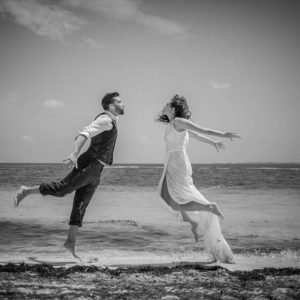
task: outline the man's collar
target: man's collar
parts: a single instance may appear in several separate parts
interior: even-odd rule
[[[110,116],[113,121],[117,121],[118,119],[118,117],[114,115],[109,111],[108,110],[104,110],[104,112]]]

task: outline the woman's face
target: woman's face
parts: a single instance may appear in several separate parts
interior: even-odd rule
[[[173,114],[174,114],[175,108],[173,107],[171,107],[171,102],[167,102],[162,111],[162,114],[165,115],[169,116]]]

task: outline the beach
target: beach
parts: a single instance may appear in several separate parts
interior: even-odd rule
[[[60,200],[34,197],[19,208],[7,207],[6,220],[1,222],[1,239],[0,298],[7,299],[239,299],[298,299],[300,294],[300,274],[299,243],[297,227],[298,221],[291,191],[284,191],[285,198],[289,197],[294,210],[288,209],[285,216],[280,203],[270,204],[268,218],[265,214],[264,205],[253,197],[251,204],[237,206],[234,196],[238,191],[212,191],[206,190],[207,194],[222,198],[222,207],[226,218],[222,222],[224,235],[234,250],[236,264],[207,263],[208,257],[203,251],[202,244],[193,241],[188,224],[181,223],[157,201],[155,188],[107,187],[98,192],[102,199],[109,199],[111,208],[102,211],[96,208],[101,204],[94,203],[86,216],[86,221],[78,237],[78,253],[83,261],[75,260],[62,246],[67,233],[67,218],[72,199],[70,194],[62,203],[61,209],[54,214],[46,214],[55,208]],[[137,215],[137,209],[133,209],[141,197],[151,201],[152,211],[161,210],[165,213],[153,214],[146,220],[148,207],[144,204],[141,215]],[[121,201],[131,204],[127,213],[119,209],[117,205]],[[273,191],[265,191],[265,198],[272,198]],[[256,207],[255,215],[249,214],[249,207]],[[238,226],[239,220],[243,220],[243,226]],[[281,217],[274,213],[281,210]],[[6,196],[12,196],[13,192],[7,192]],[[16,240],[11,242],[12,232]],[[164,215],[164,222],[158,219]],[[160,227],[153,226],[160,221]],[[289,212],[294,211],[294,216]]]
[[[0,233],[0,298],[9,299],[75,299],[174,299],[299,299],[300,239],[300,224],[299,187],[284,183],[284,176],[276,174],[283,171],[277,169],[266,171],[275,173],[273,178],[281,178],[283,183],[275,187],[267,184],[253,187],[253,181],[247,180],[252,184],[239,186],[207,184],[201,187],[196,178],[196,184],[206,198],[218,203],[225,216],[221,223],[224,236],[232,248],[235,256],[236,264],[209,263],[209,256],[204,252],[202,238],[197,244],[193,239],[189,224],[181,222],[176,213],[172,213],[162,202],[157,193],[157,186],[147,183],[142,186],[141,182],[152,172],[157,178],[161,169],[156,166],[151,168],[117,168],[108,170],[104,175],[103,180],[88,208],[83,225],[79,233],[77,243],[77,251],[83,261],[76,260],[62,247],[68,231],[68,222],[72,201],[72,194],[62,198],[35,196],[27,199],[17,208],[13,207],[12,199],[17,191],[18,184],[25,180],[30,181],[25,172],[23,177],[13,184],[4,183],[0,193],[2,209],[0,213],[1,220]],[[217,174],[228,171],[224,169],[208,170],[214,183]],[[26,172],[37,174],[37,168],[42,170],[44,166],[27,166]],[[53,176],[55,166],[50,166],[47,173],[39,173],[40,177]],[[122,181],[118,184],[108,184],[119,177]],[[127,185],[123,182],[123,174],[127,172]],[[294,176],[298,176],[299,170],[292,170]],[[251,169],[252,179],[256,176]],[[250,179],[244,171],[243,176]],[[287,173],[286,168],[281,175]]]

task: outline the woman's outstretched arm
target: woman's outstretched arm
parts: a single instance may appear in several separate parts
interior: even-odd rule
[[[217,151],[221,150],[225,150],[226,148],[226,147],[223,141],[215,141],[211,139],[199,134],[192,131],[189,131],[189,136],[197,140],[208,144],[214,147]]]
[[[201,127],[195,123],[189,120],[182,118],[175,118],[174,121],[174,126],[177,131],[189,130],[200,134],[212,135],[220,137],[230,138],[231,140],[234,138],[241,138],[240,136],[235,133],[229,132],[222,132],[215,130]]]

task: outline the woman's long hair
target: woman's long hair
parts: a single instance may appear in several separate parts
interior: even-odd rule
[[[170,106],[173,107],[175,107],[175,117],[178,117],[188,119],[191,117],[191,113],[189,110],[186,99],[184,97],[177,95],[175,95],[171,100]],[[159,121],[165,123],[169,123],[170,121],[167,115],[160,115],[157,117],[157,121]]]

